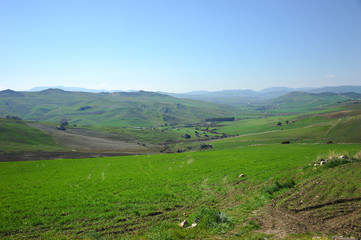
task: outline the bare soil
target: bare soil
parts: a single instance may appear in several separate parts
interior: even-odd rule
[[[31,124],[31,126],[35,127],[47,133],[52,136],[55,140],[57,144],[63,146],[71,151],[76,151],[98,153],[110,152],[115,153],[115,152],[124,153],[142,153],[150,151],[145,147],[140,144],[125,141],[117,140],[115,136],[117,135],[100,132],[83,129],[79,129],[59,130],[55,127],[50,125],[40,124]],[[116,140],[111,140],[112,138]]]
[[[66,131],[58,130],[55,126],[36,123],[31,123],[30,126],[35,127],[43,131],[52,136],[58,146],[62,146],[63,150],[55,152],[45,152],[41,151],[27,152],[14,152],[8,153],[4,152],[0,152],[0,162],[22,161],[41,160],[74,158],[72,159],[81,158],[92,158],[96,157],[119,156],[141,154],[150,154],[160,151],[155,147],[146,147],[140,143],[136,143],[126,140],[126,137],[119,134],[113,134],[78,128],[73,128],[65,130]]]
[[[269,234],[273,234],[278,237],[283,238],[287,237],[290,234],[298,234],[312,232],[317,232],[325,234],[331,234],[357,237],[361,237],[361,201],[352,199],[344,199],[344,201],[332,203],[324,206],[317,206],[311,209],[306,209],[303,211],[293,211],[288,209],[283,206],[278,206],[276,201],[266,206],[261,215],[256,218],[262,228],[262,232]]]
[[[68,159],[89,158],[102,157],[119,156],[132,155],[135,153],[102,153],[80,152],[18,152],[16,153],[0,153],[0,162],[4,162],[25,161],[41,160],[64,159]]]
[[[327,235],[331,234],[341,236],[339,235],[361,238],[361,197],[356,197],[328,199],[327,201],[320,201],[322,193],[311,196],[310,192],[314,191],[317,184],[328,184],[322,183],[316,177],[316,180],[310,181],[294,189],[273,200],[273,202],[267,205],[261,210],[255,214],[255,219],[261,227],[260,231],[268,234],[272,234],[279,238],[286,238],[291,234],[321,233]]]

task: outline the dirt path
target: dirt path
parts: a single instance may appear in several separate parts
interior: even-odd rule
[[[329,133],[330,133],[332,129],[336,127],[338,123],[339,124],[341,121],[341,119],[338,119],[327,131],[324,136],[325,139]]]

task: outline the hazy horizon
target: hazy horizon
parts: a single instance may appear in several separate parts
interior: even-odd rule
[[[213,93],[211,92],[234,91],[250,91],[261,92],[265,90],[269,90],[271,89],[275,91],[287,89],[303,91],[318,89],[326,88],[349,87],[361,87],[361,84],[357,85],[343,85],[331,86],[313,87],[304,86],[304,87],[295,88],[284,86],[277,86],[266,88],[255,90],[257,89],[226,89],[210,90],[198,89],[185,92],[180,92],[154,91],[149,92],[169,93],[180,94],[185,94],[195,92],[206,92]],[[0,89],[0,91],[6,90],[10,90],[26,92],[36,91],[40,91],[48,89],[63,89],[66,91],[74,91],[97,92],[103,92],[101,91],[110,92],[130,92],[145,91],[149,91],[142,89],[103,89],[97,88],[99,89],[86,88],[75,86],[62,86],[37,86],[30,89],[21,90],[9,89],[11,88],[5,89]]]

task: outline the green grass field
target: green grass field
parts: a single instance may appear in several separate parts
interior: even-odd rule
[[[357,144],[311,145],[278,145],[252,146],[192,153],[136,156],[88,159],[77,159],[0,163],[0,187],[1,191],[0,208],[0,236],[5,239],[52,238],[74,238],[107,239],[118,238],[163,239],[200,238],[220,236],[229,237],[248,236],[247,227],[242,227],[254,210],[263,206],[273,197],[261,190],[271,186],[277,180],[281,182],[293,179],[297,183],[328,170],[313,171],[307,168],[309,163],[314,163],[318,156],[334,151],[355,154],[360,151],[361,146]],[[202,219],[199,227],[192,229],[184,229],[176,225],[186,218],[191,222],[197,215]],[[217,221],[207,217],[201,218],[213,209],[221,210],[224,221]],[[245,174],[245,178],[239,179],[239,174]],[[357,191],[354,195],[359,196],[361,192]]]
[[[9,119],[0,119],[0,151],[6,152],[27,151],[56,151],[62,148],[56,145],[52,137],[37,129],[29,126],[22,121],[15,120]]]

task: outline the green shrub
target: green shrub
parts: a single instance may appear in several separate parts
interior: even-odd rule
[[[327,164],[323,165],[327,168],[331,168],[345,164],[351,163],[354,162],[360,162],[361,160],[359,159],[353,159],[355,158],[347,159],[349,158],[345,159],[337,158],[336,159],[332,159],[327,162]]]
[[[273,194],[274,193],[280,191],[282,189],[287,188],[291,188],[295,186],[295,184],[294,180],[288,180],[282,183],[278,182],[280,181],[275,181],[274,184],[268,187],[265,187],[261,190],[265,193],[272,196]]]
[[[232,219],[230,218],[224,213],[216,209],[204,208],[202,208],[196,213],[194,222],[199,222],[198,225],[201,228],[211,229],[215,229],[220,230],[227,229],[232,226]]]

